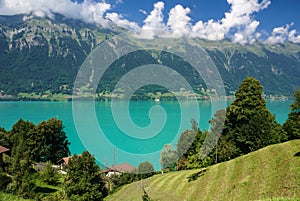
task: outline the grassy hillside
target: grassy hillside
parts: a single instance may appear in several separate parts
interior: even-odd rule
[[[109,201],[113,200],[136,201],[134,200],[142,201],[143,189],[144,186],[151,200],[168,201],[178,201],[189,200],[193,201],[200,200],[288,200],[300,200],[300,140],[294,140],[282,144],[272,145],[257,151],[233,160],[209,167],[206,171],[193,181],[189,181],[189,177],[197,174],[201,170],[195,170],[183,171],[154,176],[148,179],[125,186],[117,192],[105,200]]]

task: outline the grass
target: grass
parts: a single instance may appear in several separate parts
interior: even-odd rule
[[[129,200],[134,201],[141,201],[144,187],[152,201],[169,201],[219,200],[258,200],[267,201],[300,200],[300,140],[294,140],[285,143],[269,146],[262,149],[230,161],[218,164],[210,167],[203,173],[198,174],[200,170],[191,170],[175,172],[161,175],[156,175],[148,179],[133,183],[125,186],[115,193],[107,198],[106,201],[125,201]]]
[[[3,201],[29,201],[28,199],[24,199],[14,195],[8,194],[1,192],[0,193],[0,200]]]
[[[40,194],[39,197],[40,199],[44,200],[48,200],[53,196],[58,195],[62,192],[62,188],[63,176],[62,174],[59,179],[59,184],[56,186],[49,185],[45,183],[39,178],[38,173],[34,173],[32,176],[33,182],[35,183],[36,187],[35,193]],[[0,191],[0,201],[31,201],[34,199],[23,199],[22,197],[18,196],[12,194],[4,193]]]

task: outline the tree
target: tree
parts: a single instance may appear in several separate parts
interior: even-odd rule
[[[53,165],[49,162],[47,162],[46,165],[45,169],[42,171],[40,176],[42,180],[43,181],[48,184],[51,185],[57,185],[59,181],[59,176],[57,172],[57,169],[51,166]]]
[[[89,152],[85,151],[79,156],[75,155],[69,160],[67,171],[68,173],[65,179],[64,185],[66,194],[70,200],[87,201],[96,201],[101,200],[108,194],[105,184],[103,176],[98,165],[96,164],[95,159]]]
[[[178,141],[177,146],[177,157],[179,158],[177,162],[177,170],[181,170],[191,168],[191,164],[195,164],[199,162],[197,158],[199,158],[199,151],[204,139],[202,134],[198,127],[198,126],[197,122],[193,119],[191,120],[192,128],[190,131],[189,129],[182,132]]]
[[[61,120],[57,120],[55,117],[46,121],[40,123],[28,132],[28,137],[27,144],[31,152],[31,156],[34,161],[39,162],[43,162],[50,161],[51,163],[55,163],[62,158],[67,156],[70,154],[69,147],[70,144],[67,138],[66,134],[63,130],[63,125]]]
[[[270,113],[266,106],[266,102],[262,96],[263,88],[257,79],[247,77],[242,83],[239,87],[235,95],[235,99],[227,109],[226,114],[225,128],[223,131],[223,135],[232,135],[226,137],[233,139],[235,144],[238,149],[236,153],[241,154],[245,154],[256,150],[266,146],[272,144],[278,143],[286,140],[286,133],[276,121],[275,116]]]
[[[63,125],[61,120],[57,120],[55,117],[46,121],[44,121],[35,126],[33,123],[21,119],[15,124],[14,124],[12,129],[9,133],[9,142],[12,148],[19,145],[22,140],[25,147],[30,153],[30,160],[38,162],[44,162],[49,161],[55,163],[63,157],[67,157],[70,153],[69,148],[70,143],[67,139],[66,133],[63,130]]]
[[[161,153],[161,157],[160,162],[163,170],[169,168],[171,170],[175,170],[176,164],[178,157],[176,152],[172,146],[173,145],[167,144],[165,144],[163,149]]]
[[[294,102],[295,103],[291,104],[290,112],[287,120],[284,124],[283,127],[285,131],[286,131],[288,136],[288,140],[296,139],[300,139],[300,87],[295,91],[294,96]]]
[[[9,135],[8,133],[4,128],[0,127],[0,145],[8,148],[11,148],[11,144],[9,139]]]
[[[197,122],[193,119],[191,120],[192,128],[191,130],[186,130],[182,132],[178,141],[177,146],[177,153],[179,158],[183,156],[189,149],[192,145],[195,140],[195,139],[197,136],[197,134],[199,131]]]
[[[140,174],[140,178],[144,178],[142,179],[149,177],[153,175],[155,171],[153,166],[150,162],[146,161],[147,162],[143,162],[139,164],[138,169],[138,174]]]
[[[184,155],[184,156],[186,159],[185,163],[186,169],[194,169],[202,167],[208,165],[203,165],[207,163],[206,160],[209,158],[205,157],[204,160],[200,157],[201,149],[203,149],[203,144],[206,137],[208,133],[207,131],[203,132],[203,133],[198,129],[197,133],[194,140],[192,144],[185,154]]]
[[[25,143],[24,139],[28,140],[29,138],[29,134],[28,136],[29,131],[35,127],[35,126],[32,122],[26,121],[25,121],[22,119],[19,120],[13,125],[12,129],[9,133],[9,137],[12,150],[14,147],[19,145],[22,140],[24,144]],[[27,146],[25,145],[24,145],[25,147]]]
[[[12,152],[13,157],[11,157],[11,165],[10,170],[13,176],[13,193],[21,195],[25,198],[32,198],[34,194],[35,186],[35,185],[30,177],[30,174],[32,170],[32,163],[29,157],[30,153],[26,146],[25,141],[25,140],[21,138],[18,145],[13,147]]]
[[[222,109],[217,111],[216,112],[213,118],[209,121],[210,125],[210,129],[209,136],[212,136],[209,138],[211,138],[209,143],[210,150],[207,151],[211,152],[214,147],[215,157],[215,163],[219,162],[218,161],[218,152],[219,150],[218,141],[222,133],[224,128],[224,124],[226,116],[226,111]]]

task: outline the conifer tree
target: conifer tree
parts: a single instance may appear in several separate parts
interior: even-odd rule
[[[226,137],[233,139],[236,146],[239,154],[245,154],[256,150],[271,144],[279,143],[286,140],[287,136],[286,133],[279,124],[275,121],[275,116],[270,113],[266,106],[266,102],[263,97],[263,88],[257,79],[249,77],[242,81],[242,83],[239,87],[235,95],[235,99],[232,103],[227,109],[226,114],[225,129],[222,135],[230,135]]]
[[[294,96],[294,102],[295,103],[291,104],[291,110],[288,117],[287,121],[284,123],[283,127],[286,132],[287,132],[288,138],[289,140],[296,139],[300,139],[300,87],[295,91]]]

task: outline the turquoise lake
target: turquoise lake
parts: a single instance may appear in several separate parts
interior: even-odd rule
[[[115,103],[113,113],[112,111],[111,102],[77,102],[75,107],[72,107],[72,102],[24,102],[0,102],[0,127],[10,130],[13,124],[21,118],[25,120],[31,121],[36,124],[44,120],[55,117],[62,120],[69,140],[71,142],[70,149],[73,154],[80,154],[83,150],[87,150],[94,154],[99,164],[110,166],[115,163],[120,163],[127,162],[137,167],[140,162],[149,161],[154,165],[156,169],[160,169],[160,154],[162,147],[166,144],[171,144],[175,147],[181,132],[191,127],[190,119],[195,117],[194,115],[199,113],[200,117],[196,119],[201,130],[209,129],[209,120],[215,111],[229,105],[230,101],[197,101],[198,110],[190,101],[184,101],[180,104],[176,101],[162,101],[158,103],[151,101],[133,101],[129,102],[128,110],[121,109],[126,107],[126,102],[120,101]],[[292,100],[267,100],[267,106],[271,112],[276,115],[277,120],[281,125],[287,118]],[[73,117],[75,108],[79,116],[75,122]],[[92,104],[95,111],[95,115],[87,108]],[[91,120],[95,116],[95,122]]]

